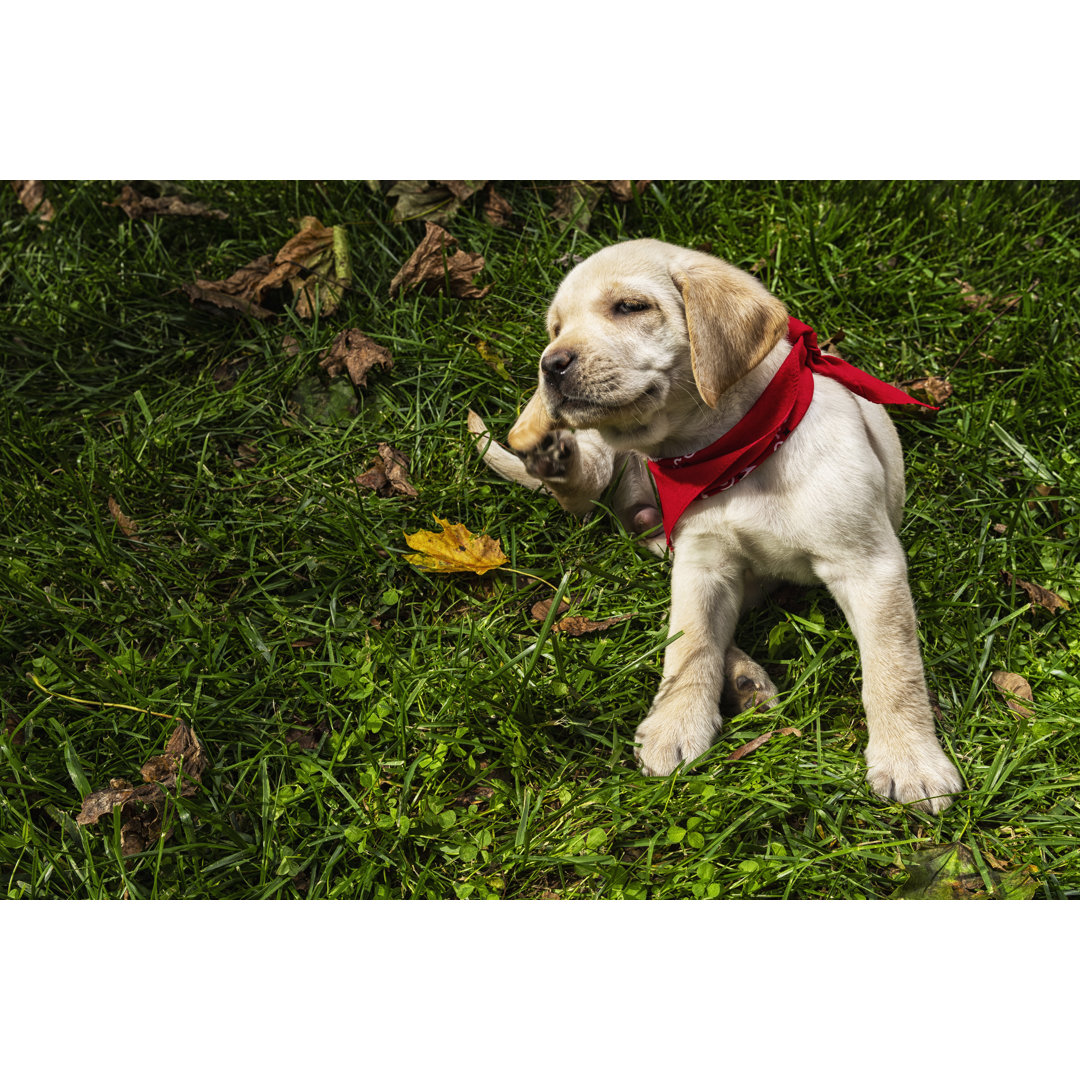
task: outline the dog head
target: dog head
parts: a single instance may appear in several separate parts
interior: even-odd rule
[[[786,334],[787,309],[752,276],[711,255],[644,238],[603,248],[569,272],[557,291],[546,316],[550,341],[540,359],[540,387],[511,431],[508,441],[515,450],[528,450],[552,427],[599,428],[607,441],[620,448],[644,448],[664,438],[690,413],[714,408],[726,390],[752,370]]]

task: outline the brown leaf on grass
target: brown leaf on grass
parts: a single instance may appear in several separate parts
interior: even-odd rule
[[[487,181],[442,180],[434,181],[405,180],[395,182],[386,193],[386,197],[396,200],[391,219],[398,224],[411,220],[423,220],[442,225],[458,211],[467,200],[487,185]]]
[[[442,227],[428,221],[424,238],[396,274],[390,285],[391,299],[400,292],[417,290],[431,296],[447,291],[452,296],[463,299],[479,299],[486,295],[493,286],[478,288],[472,280],[484,267],[484,256],[459,250],[450,255],[448,248],[458,245],[456,239]]]
[[[378,447],[378,457],[364,474],[355,478],[355,482],[360,486],[372,490],[381,495],[386,496],[396,494],[411,498],[417,497],[418,493],[409,481],[410,462],[408,457],[385,442],[379,442]]]
[[[512,207],[509,201],[492,187],[489,187],[484,209],[485,216],[490,223],[497,227],[504,227],[509,225],[513,215]]]
[[[533,619],[542,622],[546,619],[553,603],[554,597],[543,599],[532,605],[530,612]],[[566,611],[570,610],[571,603],[565,598],[560,601],[556,614],[559,615]]]
[[[255,441],[246,440],[241,442],[237,445],[236,456],[232,462],[234,468],[243,469],[251,467],[258,463],[259,458],[258,445]]]
[[[28,213],[37,213],[43,223],[53,219],[55,212],[54,208],[49,200],[45,198],[43,181],[37,180],[12,180],[11,185],[18,197],[20,202]]]
[[[180,285],[192,304],[211,305],[223,310],[233,310],[263,320],[274,318],[274,312],[263,306],[259,299],[261,284],[273,267],[273,255],[263,255],[237,270],[227,279],[215,281],[198,279],[194,282]]]
[[[208,207],[202,203],[174,194],[151,197],[140,193],[130,185],[124,185],[117,199],[104,205],[121,208],[133,221],[150,216],[189,216],[210,218],[224,220],[229,217],[226,212]]]
[[[1055,593],[1039,585],[1028,582],[1018,578],[1009,572],[1003,570],[1002,573],[1008,583],[1023,590],[1029,598],[1032,611],[1040,606],[1053,613],[1060,609],[1065,610],[1069,609],[1069,604]]]
[[[138,539],[138,527],[134,520],[124,514],[115,498],[111,494],[108,498],[108,509],[124,536],[130,539]]]
[[[1033,702],[1033,694],[1028,681],[1018,674],[1001,671],[997,671],[992,674],[991,680],[1005,698],[1009,709],[1022,718],[1028,718],[1033,715],[1032,711],[1020,702],[1027,701]]]
[[[108,788],[92,793],[84,799],[76,821],[80,825],[92,825],[116,807],[121,807],[121,846],[124,854],[133,854],[144,850],[162,836],[164,808],[168,795],[176,793],[178,777],[182,774],[180,793],[185,796],[193,793],[207,763],[206,755],[199,741],[188,726],[181,721],[174,731],[163,754],[151,758],[142,766],[141,773],[145,783],[137,787],[124,780],[111,779]]]
[[[571,181],[558,186],[554,206],[549,215],[553,219],[564,223],[567,228],[575,228],[582,232],[587,232],[592,213],[603,192],[603,187],[583,181]]]
[[[435,520],[443,530],[438,534],[423,530],[413,534],[405,534],[406,543],[421,555],[405,555],[405,560],[415,565],[438,573],[469,572],[483,574],[508,562],[499,541],[483,535],[473,535],[463,524],[453,523],[435,516]]]
[[[579,616],[566,617],[553,624],[551,628],[553,633],[564,633],[569,636],[576,637],[595,631],[605,630],[616,624],[634,617],[632,612],[598,621]]]
[[[299,232],[287,241],[275,256],[265,255],[249,263],[223,281],[200,280],[180,286],[193,303],[199,302],[265,319],[272,318],[274,313],[268,305],[287,287],[295,300],[295,313],[302,318],[312,318],[317,308],[324,315],[332,314],[339,304],[344,290],[351,282],[350,256],[345,231],[341,226],[325,227],[314,216],[301,219]]]
[[[837,355],[835,347],[845,339],[847,333],[842,329],[838,329],[821,342],[819,346],[822,352],[830,351],[835,355]]]
[[[394,362],[390,352],[354,328],[339,333],[328,350],[322,354],[319,365],[331,379],[347,372],[356,388],[367,388],[367,374],[375,367],[390,371]]]
[[[727,761],[735,761],[741,759],[761,746],[775,735],[794,735],[801,738],[801,730],[793,727],[785,727],[766,732],[738,748],[728,755]]]
[[[931,405],[940,405],[952,395],[953,389],[950,382],[943,377],[932,375],[930,376],[901,381],[898,385],[900,389],[912,396]]]

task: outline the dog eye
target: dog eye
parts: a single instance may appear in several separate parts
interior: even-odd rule
[[[625,300],[615,304],[615,311],[619,314],[628,314],[642,311],[647,309],[649,306],[646,302],[631,300]]]

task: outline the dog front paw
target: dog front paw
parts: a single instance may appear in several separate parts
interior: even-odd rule
[[[668,776],[681,764],[693,761],[709,749],[715,736],[723,728],[719,713],[692,721],[681,719],[672,720],[660,712],[652,712],[639,726],[635,734],[635,757],[644,776]]]
[[[873,791],[883,799],[911,805],[913,809],[934,814],[940,814],[952,804],[954,795],[962,790],[963,782],[957,770],[941,749],[935,739],[897,751],[890,748],[883,752],[873,746],[867,747],[868,781]]]
[[[572,468],[577,450],[576,438],[572,431],[559,429],[545,435],[536,446],[520,455],[527,472],[534,477],[545,480],[565,477]]]

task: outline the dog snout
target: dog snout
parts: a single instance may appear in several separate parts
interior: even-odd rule
[[[563,377],[571,366],[578,360],[577,353],[570,349],[559,349],[546,353],[541,360],[541,368],[549,381],[557,381]]]

